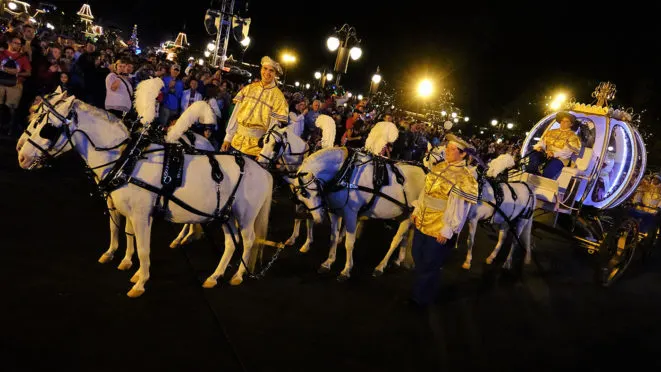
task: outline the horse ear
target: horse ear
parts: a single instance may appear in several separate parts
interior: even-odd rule
[[[431,151],[432,147],[431,143],[429,142],[427,142],[427,151]]]

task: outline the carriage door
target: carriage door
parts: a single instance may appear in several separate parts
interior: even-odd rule
[[[635,140],[633,133],[628,125],[617,120],[611,119],[611,128],[603,161],[601,163],[601,167],[597,173],[597,182],[592,192],[592,199],[596,208],[607,208],[613,204],[626,191],[626,187],[634,175],[633,171],[635,164],[637,150]]]

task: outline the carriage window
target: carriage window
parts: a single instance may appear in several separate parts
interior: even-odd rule
[[[581,118],[577,120],[577,133],[581,141],[584,146],[592,148],[594,145],[596,137],[596,129],[595,125],[593,121],[587,118]]]
[[[609,139],[606,153],[599,172],[596,186],[593,192],[592,199],[597,202],[602,201],[609,197],[614,193],[618,191],[627,178],[629,170],[632,168],[632,157],[633,147],[632,140],[621,125],[617,124],[613,128]]]

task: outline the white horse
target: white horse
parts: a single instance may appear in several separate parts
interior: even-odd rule
[[[115,207],[111,197],[107,197],[106,203],[109,217],[110,235],[110,239],[109,248],[103,253],[98,262],[103,263],[107,263],[111,261],[119,247],[119,237],[121,225],[125,218],[119,213]],[[126,247],[125,254],[118,267],[119,270],[129,270],[132,266],[132,259],[135,249],[133,229],[128,219],[125,224]],[[38,110],[31,115],[28,126],[19,138],[16,148],[18,153],[31,135],[33,131],[48,112],[48,109],[42,106]],[[170,245],[171,248],[187,244],[198,239],[202,236],[201,229],[193,225],[185,224],[177,237]],[[188,146],[194,147],[199,150],[210,151],[214,151],[213,145],[205,138],[198,134],[194,134],[195,139],[193,144],[185,135],[182,139]],[[66,91],[64,92],[58,87],[53,93],[44,97],[50,104],[56,106],[64,102],[68,96]],[[205,112],[199,112],[199,106],[196,112],[198,117],[204,117],[207,122],[210,115]]]
[[[214,287],[219,277],[223,275],[235,248],[232,238],[239,228],[244,246],[242,263],[230,282],[234,286],[241,283],[248,266],[252,269],[261,249],[260,240],[265,238],[270,211],[273,181],[271,175],[255,162],[245,157],[230,155],[200,156],[184,155],[182,185],[174,191],[172,199],[165,211],[170,221],[177,223],[202,223],[210,221],[231,206],[231,220],[222,226],[225,233],[225,251],[215,271],[202,285],[207,288]],[[118,159],[130,135],[125,126],[116,118],[108,116],[104,111],[70,97],[52,112],[33,132],[28,141],[21,147],[18,157],[19,165],[25,169],[41,166],[45,158],[55,157],[72,148],[77,151],[99,179],[104,179],[111,167],[97,167]],[[128,293],[128,297],[138,297],[144,293],[150,266],[150,237],[153,218],[152,214],[158,199],[157,191],[162,189],[163,151],[156,151],[143,155],[130,175],[128,182],[111,192],[115,206],[120,213],[127,217],[135,233],[140,267],[132,278],[134,285]],[[223,179],[220,183],[211,178],[214,167],[212,161],[216,162],[223,175]],[[149,149],[157,150],[163,146],[153,145]]]
[[[257,161],[264,166],[271,168],[276,168],[275,171],[282,174],[285,181],[293,188],[296,181],[295,175],[306,156],[310,154],[310,149],[307,143],[295,133],[295,129],[292,125],[283,127],[272,126],[265,134],[262,140],[262,148]],[[320,115],[315,121],[315,125],[322,130],[321,148],[328,148],[333,147],[336,130],[334,121],[330,116],[324,115]],[[313,232],[314,222],[311,218],[306,219],[307,237],[305,242],[299,250],[302,253],[307,253],[314,240],[314,236]],[[294,244],[300,233],[300,229],[303,219],[295,217],[294,225],[292,235],[283,243],[288,247]]]
[[[283,172],[283,179],[290,185],[294,184],[296,179],[293,176],[298,170],[309,150],[307,143],[297,135],[296,135],[292,126],[280,127],[274,126],[267,131],[263,139],[263,146],[258,158],[258,162],[264,166],[272,167],[276,166],[275,172]],[[314,240],[313,231],[314,221],[310,219],[306,219],[307,236],[306,240],[299,250],[300,252],[304,253],[308,252],[310,247]],[[292,235],[283,243],[287,246],[293,245],[300,234],[300,229],[303,219],[295,217]]]
[[[392,170],[388,170],[388,184],[381,187],[379,196],[362,188],[372,189],[373,185],[373,174],[374,168],[371,155],[360,154],[354,159],[355,168],[347,174],[347,183],[336,190],[332,189],[331,181],[335,179],[349,156],[347,148],[332,148],[319,151],[305,159],[297,174],[298,182],[296,188],[297,196],[309,209],[316,223],[320,223],[325,215],[324,210],[331,210],[331,245],[328,259],[320,266],[320,271],[329,271],[336,258],[336,250],[339,239],[340,218],[345,220],[346,236],[345,246],[346,252],[346,263],[338,279],[345,280],[349,278],[353,263],[353,254],[358,216],[362,212],[369,218],[382,219],[393,219],[404,216],[386,255],[374,270],[375,277],[382,274],[393,252],[400,244],[411,227],[409,216],[412,202],[417,200],[424,187],[425,173],[421,167],[400,163],[394,165],[405,178],[404,185],[399,184]],[[404,260],[406,251],[403,246],[395,263],[398,265]],[[372,197],[376,197],[375,201],[366,211],[361,211],[362,207],[368,206]],[[399,205],[388,199],[396,201]]]
[[[490,223],[498,227],[499,235],[497,244],[486,260],[486,264],[491,264],[499,252],[506,239],[510,226],[505,217],[514,223],[516,237],[503,267],[511,269],[512,255],[518,239],[526,251],[524,262],[528,265],[531,261],[531,244],[532,212],[535,206],[535,197],[531,190],[526,184],[521,182],[506,183],[494,183],[502,188],[503,200],[500,206],[500,211],[496,211],[492,205],[496,205],[496,196],[492,185],[488,182],[484,182],[481,188],[480,198],[477,203],[471,206],[467,218],[469,230],[467,241],[467,255],[462,267],[467,270],[471,268],[472,256],[472,250],[479,221],[490,220]],[[508,154],[504,154],[493,160],[488,164],[486,176],[494,178],[514,165],[514,159]],[[434,166],[444,160],[444,146],[428,147],[428,152],[423,161],[425,167],[433,170]],[[472,168],[472,172],[477,177],[476,169]],[[516,194],[516,199],[513,198],[512,191]]]

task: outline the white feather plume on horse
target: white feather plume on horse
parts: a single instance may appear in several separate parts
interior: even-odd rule
[[[399,132],[395,124],[391,122],[378,122],[371,130],[366,140],[365,147],[368,151],[374,154],[380,154],[385,146],[389,143],[395,142],[398,138]]]
[[[216,125],[216,117],[210,105],[204,101],[196,101],[187,108],[181,115],[173,126],[168,131],[168,133],[165,139],[167,143],[176,143],[181,136],[194,124],[198,122],[205,125]]]
[[[507,169],[515,166],[515,162],[513,157],[509,154],[503,154],[489,162],[488,167],[487,174],[486,172],[487,177],[495,177]]]
[[[315,121],[315,126],[321,129],[322,133],[322,137],[321,144],[324,149],[333,147],[335,139],[336,133],[336,126],[335,122],[333,118],[327,115],[319,115]]]
[[[154,121],[156,116],[156,100],[161,90],[164,86],[163,80],[159,78],[153,78],[144,80],[138,84],[135,93],[135,108],[141,123],[146,125]]]

